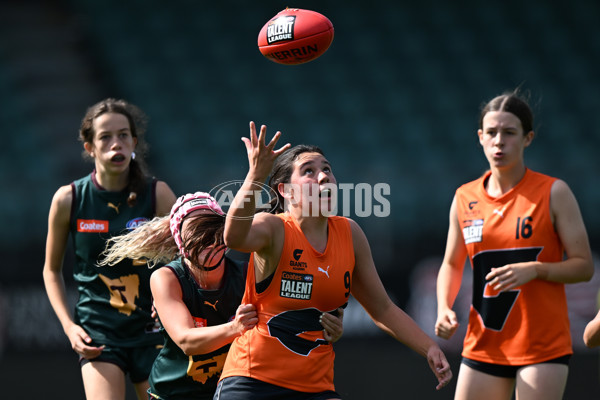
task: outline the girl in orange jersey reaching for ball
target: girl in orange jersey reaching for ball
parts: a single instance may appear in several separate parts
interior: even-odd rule
[[[258,324],[233,341],[214,400],[320,399],[341,399],[335,391],[333,366],[334,354],[332,347],[323,337],[319,322],[320,313],[330,312],[345,304],[351,294],[358,300],[381,329],[425,357],[438,380],[437,389],[443,387],[450,381],[452,374],[445,356],[433,339],[426,335],[410,317],[394,304],[388,296],[377,273],[366,237],[356,222],[345,217],[329,216],[331,190],[335,190],[335,179],[330,164],[318,147],[301,145],[290,149],[289,144],[273,150],[282,133],[277,132],[269,144],[265,144],[266,127],[262,126],[257,136],[255,124],[250,122],[250,138],[243,138],[249,161],[249,171],[227,214],[224,237],[229,248],[251,253],[243,303],[255,304],[258,316]],[[275,213],[255,213],[256,200],[254,194],[272,171],[269,185],[277,197],[273,201]]]
[[[588,237],[576,199],[565,182],[530,170],[525,166],[523,154],[534,138],[532,110],[517,91],[496,97],[486,104],[480,115],[478,138],[491,168],[483,176],[457,189],[450,210],[450,219],[446,250],[437,281],[438,314],[435,329],[437,336],[447,339],[454,334],[458,326],[456,315],[452,307],[460,288],[465,259],[468,255],[473,271],[473,295],[455,396],[456,400],[484,399],[489,400],[511,400],[514,391],[518,400],[541,399],[562,399],[568,375],[568,362],[572,349],[564,284],[591,280],[594,271]]]

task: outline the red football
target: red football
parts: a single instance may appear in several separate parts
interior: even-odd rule
[[[311,10],[287,8],[277,14],[262,27],[258,37],[258,46],[261,53],[267,58],[277,63],[291,65],[306,63],[319,57],[329,48],[334,36],[334,29],[330,20],[322,14]]]

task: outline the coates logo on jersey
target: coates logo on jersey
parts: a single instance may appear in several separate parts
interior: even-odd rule
[[[127,222],[126,227],[128,230],[132,230],[135,229],[148,221],[148,219],[144,217],[138,217]]]
[[[97,233],[104,232],[108,232],[109,226],[109,221],[103,220],[97,220],[77,219],[77,231],[80,232]]]
[[[201,327],[207,327],[207,320],[203,318],[199,317],[192,316],[192,318],[194,322],[194,327],[198,328]]]
[[[285,15],[277,18],[269,22],[269,24],[267,27],[267,43],[270,44],[282,41],[294,40],[294,27],[296,19],[296,15]]]

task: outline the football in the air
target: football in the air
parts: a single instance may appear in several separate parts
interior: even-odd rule
[[[306,63],[317,58],[327,51],[333,40],[334,30],[332,23],[327,17],[317,12],[304,9],[286,8],[267,22],[260,31],[258,38],[258,46],[261,53],[267,58],[277,63],[291,65]]]

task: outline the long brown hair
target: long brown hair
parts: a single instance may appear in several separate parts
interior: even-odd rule
[[[92,144],[95,133],[93,127],[94,120],[105,113],[115,113],[122,114],[128,119],[132,136],[138,141],[135,150],[135,158],[132,157],[129,168],[129,176],[127,189],[129,192],[127,202],[130,207],[136,204],[138,194],[145,189],[145,180],[148,175],[147,168],[144,159],[148,146],[144,139],[147,126],[147,117],[143,111],[136,106],[124,100],[119,100],[111,98],[107,98],[88,108],[86,113],[82,120],[79,132],[79,140],[84,143]],[[84,159],[92,158],[84,150]]]

